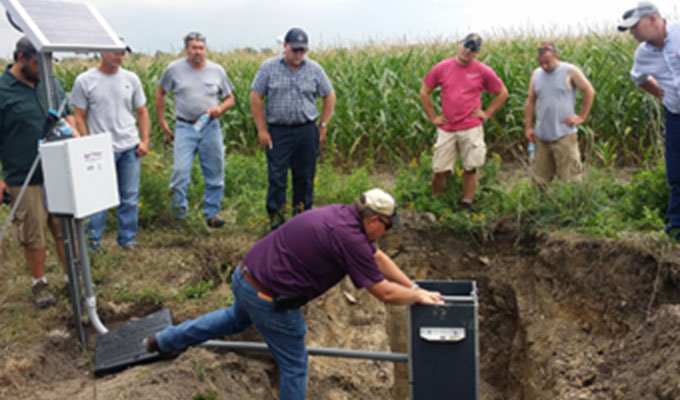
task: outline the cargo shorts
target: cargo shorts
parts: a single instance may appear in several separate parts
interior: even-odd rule
[[[49,227],[54,239],[57,240],[62,238],[61,227],[58,219],[48,213],[43,200],[43,194],[42,185],[28,185],[26,190],[13,218],[13,223],[16,233],[18,241],[23,248],[27,250],[34,250],[46,247],[46,229]],[[19,194],[21,186],[12,186],[8,188],[12,198],[11,208],[14,204]]]
[[[467,171],[471,171],[484,165],[486,156],[486,145],[484,141],[484,134],[483,125],[464,130],[449,132],[437,128],[437,138],[434,147],[434,151],[432,163],[434,173],[440,173],[452,171],[458,156],[462,158],[463,169]]]
[[[551,142],[536,140],[536,150],[534,162],[531,167],[534,178],[538,183],[543,184],[550,182],[554,176],[563,181],[579,181],[582,176],[582,170],[581,155],[578,146],[578,138],[576,133],[572,133]]]

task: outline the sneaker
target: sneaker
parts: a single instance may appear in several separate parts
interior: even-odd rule
[[[130,243],[126,244],[120,245],[121,249],[125,251],[131,252],[135,252],[138,251],[138,247],[137,247],[136,243]]]
[[[156,334],[153,334],[142,340],[142,344],[145,349],[149,352],[154,353],[158,353],[162,359],[172,359],[177,357],[182,351],[174,351],[166,352],[161,349],[158,343]]]
[[[463,201],[461,198],[458,203],[458,211],[467,211],[471,210],[472,205],[471,202],[469,202]]]
[[[47,283],[41,281],[34,285],[33,284],[32,290],[35,304],[41,309],[46,308],[55,304],[56,300],[54,296]]]
[[[221,227],[225,224],[224,220],[216,216],[213,216],[208,218],[206,222],[208,226],[209,227],[213,228],[217,228]]]
[[[147,351],[150,352],[155,352],[162,353],[157,341],[156,334],[153,334],[143,339],[142,344]]]

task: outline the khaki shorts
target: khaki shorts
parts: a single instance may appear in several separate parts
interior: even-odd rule
[[[578,138],[576,133],[565,136],[553,142],[545,142],[540,140],[536,140],[536,147],[535,158],[532,168],[534,179],[539,183],[546,183],[552,180],[556,174],[559,180],[568,181],[580,181],[582,173],[581,155],[578,146]]]
[[[467,171],[471,171],[484,165],[486,154],[486,146],[484,140],[484,131],[482,125],[469,129],[460,131],[448,132],[441,129],[437,129],[437,135],[432,162],[434,173],[440,173],[452,171],[459,154],[462,160],[463,169]]]
[[[61,239],[62,237],[60,224],[57,218],[48,214],[43,202],[42,189],[42,185],[29,185],[26,190],[14,216],[13,222],[17,235],[17,240],[24,249],[31,250],[46,248],[46,229],[48,226],[55,239]],[[10,206],[13,206],[19,194],[21,186],[13,186],[8,188],[12,196],[12,202]]]

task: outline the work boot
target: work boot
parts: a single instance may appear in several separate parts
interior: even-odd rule
[[[206,222],[208,227],[214,228],[218,228],[221,227],[225,224],[224,220],[216,216],[213,216],[208,218]]]
[[[33,285],[32,290],[35,304],[42,309],[46,308],[55,304],[56,300],[54,296],[47,283],[40,281],[37,284]]]
[[[270,216],[270,231],[274,231],[275,230],[284,223],[286,222],[285,216],[283,214],[281,210],[280,210],[273,213],[270,213],[269,218]]]
[[[161,349],[158,342],[156,334],[153,334],[142,340],[142,344],[145,349],[149,352],[153,353],[155,352],[159,354],[163,359],[172,359],[177,357],[182,351],[174,351],[166,352]]]

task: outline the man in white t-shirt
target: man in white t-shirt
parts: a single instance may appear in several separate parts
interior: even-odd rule
[[[120,201],[117,212],[118,222],[118,244],[125,250],[135,250],[138,219],[138,206],[140,171],[140,158],[146,155],[149,150],[150,119],[146,107],[146,99],[140,80],[136,74],[120,67],[126,52],[118,53],[101,53],[101,61],[99,66],[82,73],[76,78],[72,92],[71,101],[75,110],[76,127],[83,135],[109,132],[112,138]],[[106,220],[106,210],[91,216],[87,227],[90,249],[95,250],[99,248]]]

